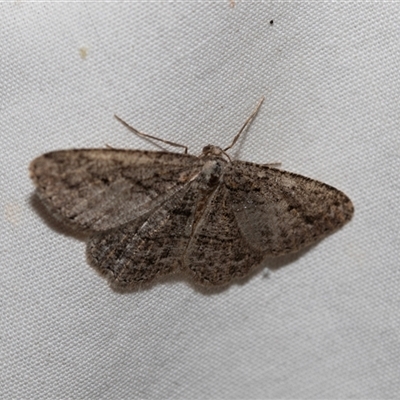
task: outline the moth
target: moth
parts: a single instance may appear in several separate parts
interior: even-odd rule
[[[190,274],[195,281],[204,285],[226,285],[233,279],[245,276],[267,256],[278,256],[300,250],[339,228],[352,218],[354,209],[351,201],[344,193],[324,183],[274,167],[230,159],[228,152],[256,114],[263,99],[226,149],[211,145],[204,146],[201,156],[187,155],[187,147],[167,141],[163,142],[185,148],[184,153],[116,149],[112,148],[63,150],[47,153],[33,160],[30,165],[30,175],[36,186],[38,196],[54,216],[76,229],[88,233],[87,254],[90,264],[107,277],[113,287],[131,288],[143,283],[147,283],[159,276],[180,271]],[[142,136],[156,138],[136,132]]]

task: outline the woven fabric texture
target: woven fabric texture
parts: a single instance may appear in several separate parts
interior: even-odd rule
[[[387,399],[397,397],[400,391],[400,208],[400,133],[400,8],[398,3],[256,2],[226,0],[217,2],[47,3],[12,2],[0,4],[0,122],[1,142],[0,329],[0,390],[3,398],[149,398],[227,398]],[[344,228],[301,254],[266,261],[246,280],[219,291],[200,290],[183,277],[169,277],[145,290],[124,294],[113,291],[85,260],[85,241],[52,219],[37,199],[27,170],[31,159],[54,149],[113,146],[118,148],[157,149],[154,144],[135,136],[113,118],[115,113],[141,131],[188,146],[191,153],[198,154],[207,143],[227,147],[262,95],[266,99],[256,120],[230,153],[232,157],[259,163],[282,162],[281,168],[323,181],[345,192],[355,204],[355,218]]]

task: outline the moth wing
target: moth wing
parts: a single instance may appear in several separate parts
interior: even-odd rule
[[[351,219],[354,210],[350,199],[342,192],[328,185],[306,177],[266,166],[243,162],[235,161],[227,167],[224,176],[224,183],[228,193],[228,198],[241,233],[244,238],[250,246],[261,251],[266,255],[279,255],[295,251],[313,243],[327,234],[339,228]]]
[[[140,217],[159,205],[190,181],[200,171],[203,161],[194,156],[174,153],[110,149],[82,149],[51,152],[34,159],[30,166],[30,174],[36,185],[38,195],[50,210],[65,222],[82,229],[101,231],[113,228]]]
[[[107,276],[112,286],[122,288],[133,287],[141,283],[148,283],[156,277],[181,269],[184,255],[191,236],[197,207],[202,194],[198,189],[194,180],[173,194],[170,198],[147,214],[140,217],[135,220],[108,231],[95,233],[89,240],[87,250],[90,263],[103,274]]]
[[[195,223],[191,239],[186,251],[184,262],[185,267],[191,272],[194,279],[199,282],[206,285],[223,285],[229,283],[233,278],[242,277],[248,274],[251,268],[261,262],[264,256],[262,252],[251,247],[243,235],[230,203],[230,195],[224,184],[220,184],[218,188],[209,198],[202,215]]]
[[[236,161],[226,166],[222,183],[210,198],[203,214],[197,222],[185,256],[185,265],[192,273],[195,279],[201,283],[214,285],[227,284],[232,278],[245,276],[252,267],[260,263],[265,256],[279,255],[298,250],[314,242],[330,232],[340,227],[352,218],[353,206],[349,198],[337,189],[317,181],[298,175],[261,165]]]

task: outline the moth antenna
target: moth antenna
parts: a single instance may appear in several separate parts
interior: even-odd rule
[[[184,154],[188,154],[188,147],[184,145],[173,142],[156,137],[153,136],[139,131],[127,123],[114,113],[114,117],[121,123],[134,133],[139,136],[145,138],[147,138],[159,141],[175,147],[183,148],[184,150]]]
[[[234,146],[242,133],[243,133],[250,124],[254,118],[257,114],[265,98],[266,97],[262,97],[258,103],[256,107],[252,113],[247,119],[240,130],[239,131],[234,138],[232,142],[229,146],[224,149],[224,152],[228,150]]]

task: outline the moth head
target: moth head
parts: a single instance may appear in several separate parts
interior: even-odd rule
[[[202,153],[200,157],[205,157],[209,156],[214,157],[224,158],[226,157],[230,162],[231,160],[227,153],[221,148],[217,146],[212,145],[208,145],[203,148]]]

